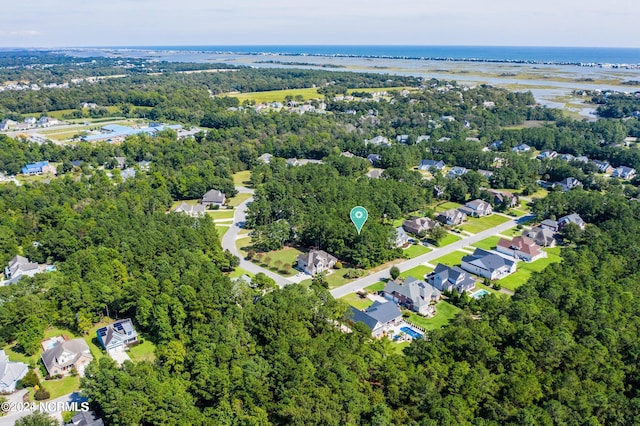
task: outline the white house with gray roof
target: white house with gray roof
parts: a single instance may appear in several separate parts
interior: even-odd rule
[[[225,203],[226,199],[225,194],[219,190],[213,188],[204,194],[200,203],[205,206],[216,205],[221,206]]]
[[[137,333],[131,320],[127,318],[115,322],[99,329],[96,332],[99,343],[109,352],[115,349],[122,349],[136,342],[137,342]]]
[[[48,372],[51,376],[60,375],[69,375],[74,368],[81,377],[86,367],[93,359],[89,347],[83,338],[76,338],[76,339],[57,341],[53,347],[43,352],[41,356],[43,362]]]
[[[321,250],[311,250],[307,253],[300,254],[297,258],[297,266],[305,272],[312,275],[331,269],[337,261],[337,258]]]
[[[469,216],[478,217],[482,217],[487,216],[493,213],[493,209],[490,203],[480,199],[475,199],[477,200],[470,201],[465,204],[465,206],[460,207],[459,210]]]
[[[179,213],[183,213],[188,215],[192,217],[203,217],[206,213],[206,209],[205,205],[201,204],[188,204],[185,202],[181,202],[172,212]]]
[[[497,280],[508,276],[516,271],[516,262],[506,258],[498,254],[477,248],[472,255],[463,256],[461,263],[461,269],[491,280]]]
[[[636,174],[636,170],[633,168],[625,166],[621,166],[613,170],[611,177],[619,178],[627,180],[632,179]]]
[[[387,283],[383,291],[385,298],[422,315],[427,315],[430,311],[430,305],[439,301],[442,294],[438,289],[422,280],[409,276],[403,282],[390,280]]]
[[[31,277],[40,272],[41,270],[38,264],[29,261],[29,259],[22,256],[17,255],[9,262],[7,267],[5,267],[5,276],[7,280],[6,284],[12,284],[18,282],[22,277],[29,276]]]
[[[402,322],[402,313],[396,304],[390,301],[384,302],[375,301],[371,306],[361,311],[354,307],[350,307],[347,313],[347,319],[355,323],[362,322],[370,329],[373,337],[379,337]]]
[[[23,378],[28,371],[28,365],[24,363],[10,361],[8,356],[5,354],[4,350],[0,350],[0,393],[10,393],[15,391],[17,381]]]
[[[436,288],[441,291],[451,291],[455,290],[461,293],[465,291],[469,292],[475,288],[476,284],[474,279],[465,271],[458,267],[452,267],[439,263],[436,267],[434,271],[427,276],[427,282]]]

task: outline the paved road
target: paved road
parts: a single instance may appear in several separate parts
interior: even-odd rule
[[[240,258],[240,267],[253,274],[263,273],[273,279],[281,287],[293,283],[283,277],[244,259],[237,249],[236,240],[239,233],[243,228],[246,220],[246,212],[248,204],[254,200],[252,196],[234,209],[234,220],[228,231],[224,235],[222,239],[222,245],[223,249],[227,249],[234,255]],[[239,186],[235,188],[241,193],[253,193],[253,190]]]
[[[446,254],[482,240],[507,230],[534,217],[534,215],[527,215],[522,217],[510,220],[504,223],[471,236],[467,236],[456,242],[448,245],[441,248],[437,248],[430,252],[420,256],[403,262],[396,265],[401,272],[408,270],[422,264],[436,259]],[[390,276],[390,267],[334,289],[330,291],[334,298],[339,298],[358,291],[381,280]]]
[[[65,408],[62,403],[66,403],[77,402],[77,408],[82,409],[81,404],[82,402],[87,401],[87,398],[82,396],[77,392],[73,392],[62,396],[58,398],[41,402],[46,405],[41,406],[42,411],[49,413],[53,417],[57,419],[61,422],[62,420],[62,410],[58,408]],[[32,413],[32,411],[25,410],[23,411],[13,411],[2,417],[0,417],[0,426],[12,426],[20,418]],[[7,400],[11,401],[13,400],[10,396]],[[34,403],[38,405],[39,401]]]

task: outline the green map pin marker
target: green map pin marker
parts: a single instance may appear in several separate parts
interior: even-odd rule
[[[367,220],[368,216],[368,212],[363,206],[357,206],[352,209],[350,213],[350,217],[356,228],[359,235],[362,228]]]

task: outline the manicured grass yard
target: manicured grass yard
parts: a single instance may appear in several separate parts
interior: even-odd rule
[[[245,187],[250,185],[250,180],[251,172],[248,170],[239,172],[233,174],[232,178],[235,186],[245,186]]]
[[[462,239],[463,238],[458,235],[450,233],[449,233],[438,243],[438,247],[443,247],[453,243]]]
[[[146,338],[142,338],[142,343],[131,347],[127,352],[130,357],[134,362],[147,361],[152,362],[155,360],[155,356],[154,352],[155,350],[155,346],[150,340]]]
[[[560,262],[561,259],[559,254],[561,249],[558,247],[553,248],[544,249],[548,254],[547,258],[540,259],[531,263],[523,262],[518,262],[517,266],[518,270],[514,273],[498,281],[503,288],[513,291],[524,284],[534,272],[540,272],[550,264],[553,263]]]
[[[497,244],[501,237],[497,236],[491,236],[472,245],[473,247],[477,247],[482,249],[489,250],[494,249],[497,245]]]
[[[501,234],[509,237],[513,237],[521,235],[524,229],[518,229],[518,227],[516,226],[505,231],[501,232]]]
[[[242,276],[242,275],[246,275],[251,277],[254,275],[253,274],[243,268],[237,267],[234,271],[229,274],[229,277],[232,278],[238,278]]]
[[[51,380],[45,380],[41,382],[43,387],[50,393],[50,399],[54,399],[73,392],[78,390],[80,387],[80,376],[68,376],[61,379]]]
[[[436,315],[431,318],[426,318],[418,315],[412,312],[407,320],[427,330],[431,330],[440,328],[448,324],[461,310],[445,301],[440,301],[436,307]]]
[[[238,193],[236,196],[228,200],[227,203],[230,206],[236,207],[248,199],[251,198],[252,194],[246,193]]]
[[[410,276],[420,280],[424,279],[425,275],[433,271],[433,269],[424,265],[420,265],[401,273],[400,277],[405,279]],[[381,289],[384,289],[384,283]]]
[[[420,244],[414,244],[416,245],[412,245],[408,248],[403,250],[403,254],[409,258],[414,258],[424,254],[428,253],[432,250]]]
[[[411,344],[411,342],[405,341],[406,342],[394,343],[393,344],[392,348],[394,349],[394,353],[401,355],[403,355],[403,350]]]
[[[488,216],[480,218],[474,218],[470,217],[465,224],[461,225],[460,228],[464,230],[475,234],[476,233],[480,232],[511,220],[508,218],[497,214],[493,214]]]
[[[435,265],[442,263],[447,265],[452,266],[460,265],[462,257],[466,256],[469,254],[464,252],[456,250],[430,262]]]
[[[212,219],[216,220],[217,219],[233,219],[234,215],[234,210],[230,209],[223,209],[219,210],[207,210],[207,214],[209,214],[210,215]]]
[[[340,300],[344,301],[350,305],[358,309],[364,309],[370,306],[373,302],[372,300],[366,297],[361,297],[355,293],[351,293],[341,298]]]
[[[244,257],[246,257],[247,253],[247,252],[250,248],[251,242],[251,237],[247,236],[247,237],[237,239],[236,242],[236,246],[240,252],[240,254]]]
[[[386,283],[381,281],[378,282],[369,286],[365,287],[365,289],[371,292],[376,293],[380,291],[384,290]]]
[[[215,225],[216,230],[219,238],[221,241],[225,233],[229,230],[230,226],[219,225]]]
[[[260,265],[268,268],[272,271],[284,276],[294,276],[298,271],[292,268],[287,271],[291,272],[285,272],[285,265],[292,265],[296,263],[298,255],[299,255],[303,252],[293,247],[287,247],[280,250],[268,252],[264,253],[259,261],[253,261]],[[265,262],[268,257],[269,259],[268,263]],[[243,237],[239,242],[245,240]]]
[[[446,210],[452,209],[456,209],[462,206],[462,204],[451,202],[445,202],[435,206],[435,213],[439,213]]]

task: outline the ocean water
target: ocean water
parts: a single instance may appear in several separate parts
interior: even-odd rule
[[[307,46],[263,45],[255,46],[117,46],[110,49],[126,49],[164,51],[251,54],[257,55],[266,54],[278,54],[294,56],[329,56],[420,59],[495,62],[566,64],[640,64],[640,48],[540,47],[488,46],[382,46],[314,45]]]

